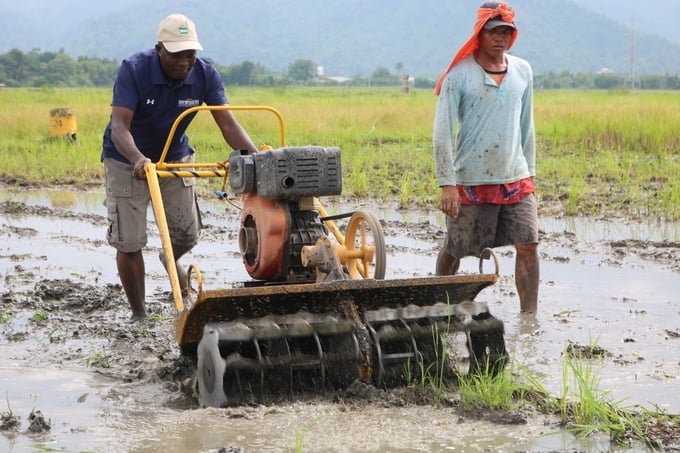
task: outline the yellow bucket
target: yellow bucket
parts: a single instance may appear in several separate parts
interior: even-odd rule
[[[69,138],[75,140],[77,131],[75,108],[55,108],[50,111],[50,135],[53,137],[58,137]]]

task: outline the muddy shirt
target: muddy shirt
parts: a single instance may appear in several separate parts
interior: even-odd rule
[[[220,74],[210,62],[199,57],[185,80],[169,83],[163,76],[158,55],[155,48],[136,53],[122,61],[114,84],[112,106],[124,107],[134,111],[131,127],[131,132],[137,146],[141,152],[156,163],[160,157],[171,127],[178,115],[188,108],[204,104],[213,105],[223,105],[228,103]],[[195,113],[185,117],[177,129],[165,160],[174,162],[194,152],[189,145],[189,139],[184,133]],[[105,130],[103,140],[102,158],[110,157],[123,162],[129,162],[116,149],[111,139],[111,126],[110,121]]]
[[[531,66],[524,60],[507,54],[507,73],[499,86],[471,56],[462,61],[452,69],[444,81],[438,100],[434,124],[433,147],[438,185],[463,185],[468,186],[511,183],[535,175],[535,136],[533,120],[533,76]],[[457,126],[457,130],[454,147],[454,130]]]

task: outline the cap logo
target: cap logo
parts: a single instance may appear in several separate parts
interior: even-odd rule
[[[179,27],[179,34],[182,35],[188,35],[188,27],[184,25]]]

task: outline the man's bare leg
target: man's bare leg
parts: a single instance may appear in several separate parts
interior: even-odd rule
[[[537,313],[538,303],[538,293],[540,277],[539,263],[539,259],[537,251],[537,244],[517,244],[516,249],[517,253],[515,267],[515,280],[520,302],[520,308],[521,312],[535,314]]]
[[[140,319],[146,317],[145,298],[145,265],[141,249],[140,251],[128,253],[118,251],[116,257],[117,267],[121,283],[128,299],[132,312],[133,317]]]

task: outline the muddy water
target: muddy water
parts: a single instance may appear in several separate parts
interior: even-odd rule
[[[627,450],[609,445],[605,436],[578,439],[559,431],[555,420],[541,416],[527,417],[522,424],[462,416],[450,407],[372,404],[361,405],[322,401],[220,409],[199,409],[184,400],[177,389],[170,389],[151,371],[162,366],[153,354],[138,363],[130,378],[121,381],[119,373],[103,373],[69,357],[91,357],[116,342],[105,335],[89,338],[70,335],[65,341],[54,342],[49,328],[35,331],[32,311],[19,311],[10,322],[0,325],[0,389],[5,393],[0,410],[21,416],[21,429],[0,434],[0,451],[67,451],[204,452],[232,446],[248,452],[315,451],[359,452],[522,451],[580,451]],[[477,299],[488,302],[494,315],[505,322],[507,344],[517,374],[530,373],[556,397],[562,392],[562,355],[567,344],[596,344],[609,353],[593,363],[600,387],[614,400],[631,407],[658,407],[671,413],[680,413],[680,283],[678,261],[680,226],[670,223],[628,223],[621,220],[543,218],[542,222],[540,312],[536,319],[519,316],[512,275],[514,260],[511,249],[499,249],[501,281],[481,293]],[[105,225],[102,193],[59,191],[2,191],[0,202],[13,201],[36,207],[27,214],[5,212],[0,214],[0,294],[32,287],[37,280],[65,278],[100,286],[117,283],[112,250],[103,241]],[[330,214],[356,208],[370,210],[383,219],[388,251],[388,279],[428,275],[433,267],[443,222],[439,215],[356,204],[338,205],[326,204]],[[238,211],[229,205],[204,199],[206,229],[202,242],[185,261],[199,264],[208,288],[248,279],[237,254],[236,231]],[[160,242],[152,227],[146,256],[150,298],[165,313],[172,313],[167,301],[167,281],[157,257]],[[36,408],[52,423],[51,431],[33,434],[27,432],[29,414]],[[473,258],[463,261],[463,272],[476,272],[479,263]],[[127,323],[125,310],[100,322]],[[164,322],[171,339],[172,321],[168,317]],[[627,451],[645,451],[639,445]]]

